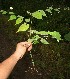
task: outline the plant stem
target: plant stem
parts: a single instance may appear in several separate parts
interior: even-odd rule
[[[30,55],[33,67],[35,66],[35,64],[33,58],[31,51],[30,50]],[[30,29],[30,34],[29,39],[31,36],[31,26]]]

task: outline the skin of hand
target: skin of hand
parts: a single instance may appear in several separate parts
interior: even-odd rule
[[[15,53],[19,56],[21,57],[19,58],[22,58],[26,51],[30,51],[32,48],[32,43],[28,42],[20,42],[19,44],[18,42]]]

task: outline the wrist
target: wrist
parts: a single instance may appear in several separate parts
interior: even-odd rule
[[[21,59],[22,55],[18,53],[15,51],[13,55],[16,60],[19,61],[17,60]]]

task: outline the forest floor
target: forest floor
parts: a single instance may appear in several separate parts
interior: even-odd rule
[[[59,79],[70,79],[70,71],[69,73],[70,65],[69,63],[70,59],[70,42],[66,42],[62,41],[64,42],[54,43],[56,42],[52,43],[51,41],[50,45],[41,45],[43,44],[36,45],[32,48],[35,50],[32,50],[34,60],[36,63],[35,62],[36,66],[34,67],[40,72],[38,72],[35,70],[33,70],[34,68],[32,65],[31,60],[29,53],[26,53],[22,59],[18,61],[18,62],[10,75],[8,79],[56,79],[58,79],[57,78],[58,77],[62,77],[60,78],[58,78]],[[14,29],[13,31],[13,27],[12,25],[10,26],[9,24],[3,24],[6,23],[6,19],[4,18],[3,20],[5,21],[0,21],[0,62],[4,61],[6,59],[15,51],[17,43],[23,40],[23,37],[22,40],[19,41],[18,38],[19,40],[19,36],[21,37],[23,36],[20,36],[20,33],[17,37],[17,34],[15,34],[15,30]],[[56,78],[54,78],[53,77],[54,74],[54,77],[56,77]],[[64,76],[66,78],[62,78]],[[1,17],[0,19],[2,20]],[[12,28],[10,28],[10,27],[12,27]],[[10,32],[7,32],[8,31]]]

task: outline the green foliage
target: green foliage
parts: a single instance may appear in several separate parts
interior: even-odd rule
[[[25,23],[23,24],[19,27],[19,28],[17,32],[24,31],[28,30],[29,26],[30,25]]]
[[[16,15],[11,15],[9,20],[7,21],[13,20],[17,18]]]
[[[25,18],[19,15],[16,17],[23,18]]]
[[[16,24],[14,25],[20,24],[23,20],[23,18],[19,18],[16,20]]]
[[[48,11],[47,12],[52,14],[52,10],[53,10],[59,13],[61,11],[59,9],[61,8],[55,8],[55,10],[52,6],[50,7],[49,7],[44,11]]]
[[[25,22],[30,22],[30,17],[29,19],[25,19]]]
[[[32,37],[34,45],[35,44],[39,43],[39,41],[38,41],[41,37],[39,35],[34,35],[36,36]]]
[[[60,33],[55,31],[53,32],[47,31],[49,32],[43,31],[41,31],[39,32],[35,30],[32,30],[32,33],[34,33],[42,35],[51,35],[53,37],[51,38],[56,38],[59,43],[59,40],[61,40],[61,36]]]
[[[26,41],[31,42],[35,41],[33,40],[35,39],[30,39],[30,38]]]
[[[1,10],[0,12],[3,12],[5,10]]]
[[[2,14],[7,14],[7,12],[5,11],[3,11]]]
[[[54,8],[50,7],[49,8],[44,11],[46,11],[50,13],[52,13],[52,9]]]
[[[70,32],[64,36],[67,41],[70,41]]]
[[[54,8],[55,11],[60,12],[60,10],[56,8],[55,10]]]
[[[52,35],[52,38],[56,38],[59,43],[59,40],[61,40],[61,34],[60,36],[59,32],[53,31],[55,32],[49,32],[48,30],[48,34]]]
[[[44,39],[42,37],[40,41],[44,44],[50,44]]]
[[[32,30],[28,32],[32,34],[31,35],[34,33],[33,37],[31,36],[29,37],[32,39],[27,40],[33,42],[33,44],[35,44],[39,43],[39,41],[43,43],[44,44],[50,44],[47,42],[48,41],[43,38],[38,35],[44,35],[42,36],[46,35],[47,36],[46,39],[47,39],[49,34],[50,36],[51,34],[52,38],[56,38],[59,43],[59,40],[61,40],[61,36],[59,32],[53,31],[54,32],[47,31],[49,32],[45,31],[38,31],[30,29]],[[33,17],[37,19],[42,19],[43,21],[43,16],[47,18],[45,11],[49,11],[47,12],[51,13],[53,9],[54,8],[50,7],[44,11],[43,10],[39,10],[35,12],[31,13],[28,11],[26,12],[31,16],[29,19],[25,18],[25,22],[25,23],[20,25],[20,26],[17,32],[15,33],[19,32],[23,31],[23,32],[28,30],[30,28],[28,22],[31,22],[32,24],[32,19],[30,18]],[[11,20],[16,20],[16,21],[15,25],[19,24],[23,22],[23,18],[25,17],[23,17],[19,15],[18,16],[14,15],[14,12],[9,12],[10,16],[9,22]],[[60,11],[58,9],[54,9],[56,11]],[[4,11],[1,10],[2,14]],[[31,19],[31,20],[30,21],[30,19]]]
[[[32,39],[39,40],[37,39],[42,38],[38,35],[34,35],[36,36],[32,37]]]
[[[10,15],[14,14],[14,12],[9,12]]]
[[[41,37],[38,36],[40,35],[35,35],[34,38],[33,36],[31,40],[30,38],[26,41],[31,42],[34,44],[36,44],[40,42],[38,41]]]
[[[38,44],[40,42],[36,40],[35,41],[34,39],[33,44]]]
[[[42,19],[42,16],[46,16],[45,12],[43,10],[39,10],[37,11],[33,13],[32,12],[32,16],[36,18],[37,19]]]

